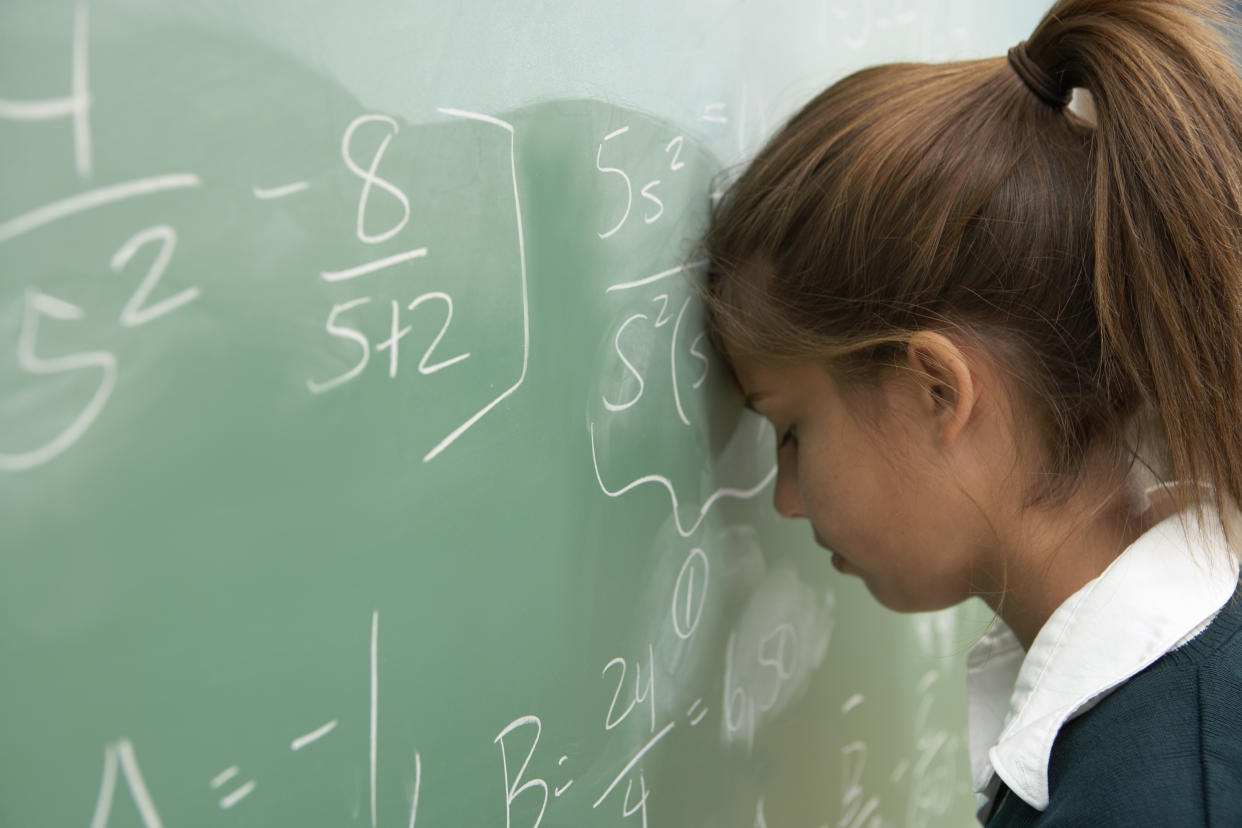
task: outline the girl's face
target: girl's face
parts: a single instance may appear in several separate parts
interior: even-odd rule
[[[951,606],[980,591],[980,583],[990,583],[988,526],[977,498],[965,493],[979,458],[966,456],[965,441],[941,441],[939,407],[925,385],[894,376],[879,388],[857,391],[848,400],[826,367],[814,363],[780,364],[734,359],[734,371],[748,404],[775,426],[778,444],[778,474],[774,497],[776,509],[787,517],[808,519],[817,542],[833,552],[832,564],[844,573],[860,577],[880,603],[897,611],[929,611]]]

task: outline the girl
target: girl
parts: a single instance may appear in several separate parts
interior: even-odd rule
[[[1008,57],[941,65],[901,64],[867,68],[829,87],[788,122],[721,199],[707,234],[709,319],[748,404],[776,425],[779,447],[775,507],[786,516],[806,519],[840,571],[859,577],[882,604],[899,611],[932,611],[980,595],[1001,619],[968,655],[971,755],[981,819],[991,826],[1242,826],[1242,607],[1235,606],[1239,564],[1228,546],[1242,486],[1242,92],[1218,32],[1220,9],[1196,0],[1062,0]]]

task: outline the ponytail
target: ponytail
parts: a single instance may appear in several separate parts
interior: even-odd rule
[[[1110,398],[1135,393],[1151,406],[1165,436],[1174,479],[1215,483],[1218,501],[1242,502],[1242,214],[1242,90],[1219,33],[1211,24],[1224,22],[1217,8],[1183,0],[1064,0],[1050,10],[1028,41],[1027,52],[1064,89],[1079,87],[1089,90],[1095,107],[1092,190],[1094,303],[1103,340],[1101,374]]]

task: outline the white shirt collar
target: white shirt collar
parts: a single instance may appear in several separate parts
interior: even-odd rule
[[[1175,515],[1155,525],[1128,547],[1103,573],[1076,592],[1052,613],[1025,656],[1013,632],[1001,620],[969,650],[967,661],[969,744],[975,792],[986,793],[995,772],[1016,795],[1042,812],[1049,804],[1048,765],[1055,737],[1064,723],[1099,700],[1102,696],[1202,630],[1230,598],[1238,584],[1238,560],[1230,550],[1211,511],[1203,528],[1190,516]]]

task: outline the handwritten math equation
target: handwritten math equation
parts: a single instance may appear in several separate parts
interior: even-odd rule
[[[673,681],[669,688],[656,676],[668,676],[653,642],[640,651],[603,660],[597,702],[598,727],[629,749],[602,781],[594,765],[588,781],[576,779],[579,756],[547,745],[544,717],[530,712],[500,726],[488,747],[493,754],[492,781],[480,780],[471,795],[494,799],[495,825],[510,828],[539,828],[546,817],[558,813],[561,822],[587,810],[602,824],[666,825],[652,801],[663,777],[649,777],[643,765],[681,732],[702,729],[718,732],[722,746],[749,753],[754,749],[756,715],[775,706],[807,658],[808,630],[786,620],[777,620],[741,647],[737,630],[728,636],[724,675],[701,695]],[[872,792],[864,777],[872,761],[866,740],[853,738],[839,747],[842,773],[835,799],[836,821],[797,828],[880,828],[893,825],[926,826],[953,803],[958,738],[930,722],[939,673],[929,670],[919,682],[913,752],[892,769],[888,782],[910,784],[910,794],[899,820],[884,812],[881,794]],[[351,727],[365,727],[368,747],[367,817],[372,828],[384,825],[418,827],[420,802],[424,796],[423,771],[437,760],[416,749],[403,786],[408,793],[409,813],[381,814],[378,793],[382,779],[378,747],[383,736],[381,708],[381,617],[375,610],[370,619],[368,698],[365,714],[352,719],[330,718],[288,740],[289,755],[313,750]],[[151,789],[142,773],[136,746],[126,737],[105,745],[101,778],[90,828],[107,828],[122,783],[146,828],[163,828],[158,792]],[[694,645],[711,591],[712,573],[709,554],[697,546],[688,552],[668,596],[666,625],[679,641]],[[250,798],[264,796],[263,781],[245,770],[245,762],[227,765],[200,782],[200,789],[223,813],[245,808]],[[843,731],[866,700],[856,692],[840,707]],[[755,803],[754,828],[777,828],[768,818],[769,799],[761,795]]]
[[[530,712],[498,725],[489,746],[493,776],[482,795],[494,798],[497,827],[538,828],[550,814],[594,813],[603,824],[660,825],[661,778],[646,773],[647,764],[683,733],[716,732],[722,749],[753,752],[765,715],[778,713],[807,673],[819,667],[828,644],[814,645],[815,629],[775,616],[752,629],[731,631],[717,655],[725,667],[704,687],[665,686],[658,642],[599,659],[598,724],[624,755],[602,782],[589,781],[572,746],[549,744],[546,712]],[[401,383],[463,369],[480,360],[477,350],[448,345],[461,299],[452,288],[400,291],[378,276],[433,263],[438,252],[435,239],[418,238],[410,190],[387,172],[401,124],[390,115],[366,111],[342,126],[335,163],[353,182],[352,232],[361,254],[305,274],[307,283],[353,293],[324,300],[317,334],[346,358],[339,371],[308,365],[296,382],[310,400],[339,395],[368,372]],[[601,297],[614,314],[607,355],[621,382],[600,390],[594,402],[603,409],[587,426],[595,479],[603,496],[617,499],[640,487],[662,487],[670,501],[669,516],[679,538],[699,535],[716,503],[758,497],[776,476],[774,466],[695,498],[660,469],[615,481],[597,431],[642,405],[660,405],[669,427],[699,432],[714,359],[688,281],[703,262],[689,261],[609,284]],[[199,172],[176,170],[102,184],[95,182],[89,7],[79,5],[72,20],[69,91],[63,96],[29,101],[0,96],[0,122],[61,123],[72,133],[73,169],[82,190],[0,221],[0,247],[67,220],[174,193],[192,197],[212,186]],[[87,438],[117,392],[126,366],[115,348],[100,346],[47,357],[48,329],[92,320],[101,311],[62,289],[28,286],[22,295],[16,339],[16,363],[28,381],[90,376],[95,384],[82,406],[36,445],[0,446],[0,472],[22,472],[52,463]],[[938,673],[928,672],[921,681],[912,757],[891,768],[889,783],[909,781],[911,793],[897,820],[874,789],[875,762],[864,739],[852,739],[838,749],[843,773],[831,804],[838,815],[818,828],[871,828],[925,825],[950,807],[958,738],[930,722]],[[659,229],[684,213],[687,136],[673,133],[645,143],[628,124],[597,135],[592,173],[605,206],[591,242],[608,246],[643,228]],[[117,237],[109,255],[82,267],[106,279],[117,332],[145,336],[201,307],[213,286],[185,283],[178,253],[186,223],[162,217],[138,223]],[[520,318],[517,368],[468,416],[420,450],[430,463],[522,388],[528,374],[532,335],[526,231],[517,165],[518,132],[512,120],[444,106],[437,114],[487,133],[510,176],[503,191],[512,208],[514,313]],[[424,764],[433,767],[438,757],[417,750],[402,782],[410,793],[408,813],[388,814],[379,811],[380,767],[380,612],[370,618],[368,704],[364,716],[321,718],[288,738],[288,757],[316,750],[355,727],[366,730],[370,826],[418,825],[419,801],[436,793],[423,790]],[[149,747],[122,736],[106,744],[90,828],[108,828],[119,793],[127,793],[146,828],[162,828],[161,793],[148,785],[139,757]],[[709,544],[691,541],[666,595],[666,626],[684,646],[714,647],[702,627],[715,578]],[[202,797],[226,816],[240,812],[265,794],[264,780],[241,757],[201,780]],[[310,171],[307,178],[258,182],[236,196],[279,210],[281,205],[318,195]],[[735,128],[740,146],[767,132],[767,122],[745,120],[764,109],[744,99],[734,114],[724,102],[703,107],[701,123]],[[856,22],[859,48],[876,28],[917,23],[917,13],[875,17],[824,4],[824,26]],[[754,828],[779,828],[763,795],[754,802]],[[866,702],[856,693],[840,709],[843,724]],[[360,312],[382,308],[385,325],[360,320]],[[654,386],[669,392],[654,400]]]
[[[398,378],[402,340],[419,324],[435,334],[415,356],[416,375],[429,376],[469,360],[471,352],[442,353],[441,343],[454,321],[454,296],[442,289],[397,298],[359,290],[361,294],[327,308],[324,334],[345,348],[357,348],[356,360],[339,374],[318,376],[309,371],[303,382],[310,395],[326,394],[358,378],[375,355],[384,357],[389,378]],[[33,286],[26,289],[17,338],[18,370],[34,378],[94,373],[97,383],[91,396],[65,427],[38,445],[0,451],[0,471],[21,471],[42,466],[68,451],[92,429],[117,388],[122,366],[114,350],[97,349],[51,357],[41,355],[40,333],[49,323],[82,321],[89,311],[80,303]],[[96,269],[113,273],[118,292],[129,282],[131,290],[116,320],[121,329],[142,329],[189,310],[210,286],[178,284],[177,224],[159,221],[118,239],[116,252]],[[398,122],[385,114],[364,114],[345,126],[340,143],[340,164],[359,182],[354,233],[358,242],[371,247],[398,237],[410,221],[410,195],[382,175],[382,165],[390,142],[399,130]],[[91,123],[94,100],[90,85],[88,8],[77,6],[72,37],[72,88],[66,97],[37,100],[0,99],[0,120],[19,122],[65,121],[74,134],[75,170],[81,181],[92,177],[94,151]],[[70,218],[174,191],[195,191],[208,186],[197,172],[172,172],[93,187],[0,222],[0,246]],[[429,462],[519,388],[525,378],[530,341],[526,264],[521,210],[514,166],[514,128],[509,122],[487,115],[442,107],[440,114],[481,124],[504,137],[512,174],[521,297],[522,352],[520,376],[480,409],[428,449],[423,459]],[[323,284],[362,283],[375,274],[413,263],[432,254],[425,244],[323,271],[316,275]],[[386,335],[376,335],[349,321],[351,311],[372,303],[390,306],[391,322]],[[250,196],[265,203],[306,197],[312,182],[301,180],[251,188]],[[402,211],[393,223],[378,227],[370,206],[380,197],[390,199]],[[379,141],[369,157],[361,157],[355,143],[362,138]]]
[[[371,289],[380,273],[431,266],[437,255],[435,240],[420,239],[411,222],[413,193],[385,172],[401,124],[386,113],[366,113],[355,116],[340,132],[338,167],[355,181],[354,236],[364,251],[385,251],[333,264],[307,276],[325,284],[357,287],[355,295],[325,304],[322,335],[337,348],[345,365],[337,372],[309,366],[300,380],[310,395],[329,395],[361,377],[375,361],[393,381],[413,372],[415,380],[452,371],[481,358],[473,349],[449,346],[460,310],[452,287],[407,292]],[[72,169],[87,188],[0,221],[0,247],[69,219],[88,216],[134,202],[162,200],[175,193],[191,197],[213,187],[201,172],[181,170],[95,185],[96,147],[92,121],[98,105],[92,85],[89,7],[81,3],[74,12],[68,56],[69,88],[63,96],[23,100],[0,88],[0,121],[16,124],[63,123],[72,135]],[[69,451],[91,431],[119,389],[126,366],[115,347],[93,347],[47,357],[50,329],[65,330],[101,312],[64,290],[31,285],[23,292],[16,339],[16,368],[30,384],[92,380],[92,392],[56,431],[29,445],[0,445],[0,471],[16,472],[40,467]],[[120,308],[115,318],[118,334],[132,331],[149,342],[174,319],[194,309],[213,286],[187,283],[179,249],[187,222],[160,217],[118,235],[112,255],[80,266],[109,280]],[[670,206],[667,193],[685,169],[686,136],[669,135],[659,149],[665,163],[657,174],[637,175],[616,159],[618,146],[633,138],[628,125],[602,135],[593,160],[601,194],[616,201],[608,219],[592,231],[605,242],[635,223],[651,225],[681,214]],[[512,278],[520,295],[520,358],[516,373],[498,386],[497,393],[424,449],[423,459],[430,462],[519,390],[527,377],[531,343],[526,233],[515,163],[516,131],[513,122],[482,113],[441,106],[437,114],[494,133],[495,151],[508,157],[516,266]],[[862,49],[878,35],[927,27],[931,18],[922,3],[821,3],[818,28],[823,43],[836,38],[848,49]],[[744,84],[739,106],[720,101],[703,104],[697,126],[734,135],[742,152],[768,134],[767,108]],[[641,329],[671,326],[675,347],[688,296],[676,302],[671,291],[655,292],[648,313],[631,313],[615,333],[617,354],[625,360],[624,343]],[[309,179],[256,183],[236,196],[277,205],[314,197],[316,185]],[[699,330],[683,345],[695,363],[684,368],[694,389],[704,381],[710,357]],[[639,387],[605,402],[610,410],[625,410],[642,397],[644,376],[635,374]],[[649,276],[647,283],[611,285],[610,291],[636,290],[657,279]],[[385,310],[386,329],[374,328],[377,308]],[[688,413],[676,398],[679,417],[688,424]],[[952,39],[962,41],[970,33],[954,29]],[[674,394],[681,394],[681,383],[674,377]]]

